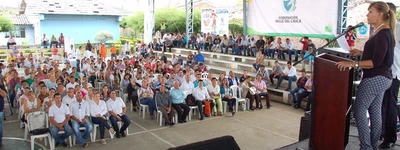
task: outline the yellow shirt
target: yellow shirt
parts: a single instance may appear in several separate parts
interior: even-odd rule
[[[10,65],[12,61],[13,59],[15,62],[16,58],[16,57],[12,55],[10,55],[9,57],[8,55],[7,61]]]

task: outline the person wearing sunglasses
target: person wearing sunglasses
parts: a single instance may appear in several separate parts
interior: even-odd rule
[[[76,100],[76,101],[71,102],[70,106],[71,118],[71,124],[77,140],[80,145],[85,148],[89,145],[86,141],[88,139],[93,128],[93,126],[89,119],[90,113],[89,108],[89,104],[87,101],[83,101],[83,97],[81,92],[76,92],[75,96]],[[82,137],[80,130],[80,127],[85,127],[84,134]]]

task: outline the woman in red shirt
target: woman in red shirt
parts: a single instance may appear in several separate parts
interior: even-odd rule
[[[355,34],[353,30],[349,31],[345,36],[346,40],[347,40],[348,44],[350,47],[350,49],[353,49],[355,45],[356,34]],[[347,29],[348,29],[352,28],[351,24]]]

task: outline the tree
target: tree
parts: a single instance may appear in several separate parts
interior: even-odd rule
[[[236,37],[237,34],[242,34],[243,32],[243,19],[233,19],[229,21],[229,30],[233,37]]]
[[[12,22],[8,18],[1,16],[0,17],[0,32],[8,32],[13,30],[14,26]]]
[[[166,30],[170,32],[182,32],[180,33],[186,32],[186,15],[184,10],[182,9],[170,8],[160,8],[162,9],[157,9],[155,12],[155,27],[154,25],[155,31],[156,31],[160,30],[161,24],[163,20],[167,25],[168,26]],[[143,33],[144,31],[144,12],[137,12],[135,15],[127,17],[126,20],[126,27],[129,27],[138,32]],[[200,13],[199,9],[195,9],[194,14],[194,23],[193,25],[194,29],[194,33],[199,33],[201,28]]]
[[[243,25],[234,23],[230,23],[229,26],[229,30],[232,36],[235,37],[236,37],[237,34],[242,34],[243,32]]]
[[[120,27],[124,29],[128,28],[127,27],[127,19],[125,16],[120,23]]]
[[[144,31],[144,12],[140,11],[141,12],[137,12],[135,15],[127,17],[126,20],[127,27],[129,27],[136,31],[141,32],[139,33],[143,33]]]
[[[113,40],[113,36],[111,32],[107,31],[100,31],[96,33],[95,40],[101,43],[105,43],[110,40]]]

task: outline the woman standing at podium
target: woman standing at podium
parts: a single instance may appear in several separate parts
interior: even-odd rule
[[[392,78],[391,67],[393,63],[393,59],[395,42],[395,15],[393,11],[389,10],[389,6],[383,2],[373,2],[369,7],[367,17],[368,23],[375,28],[375,29],[370,38],[365,44],[363,53],[362,51],[354,49],[350,51],[354,55],[362,55],[362,60],[359,62],[339,62],[336,64],[341,71],[353,67],[359,67],[363,69],[363,77],[358,89],[355,102],[354,102],[353,107],[354,115],[359,133],[360,145],[361,150],[378,149],[378,141],[381,134],[382,127],[381,112],[381,107],[384,93],[390,86],[392,82]],[[371,128],[368,127],[369,121],[366,115],[368,110],[370,116]]]

